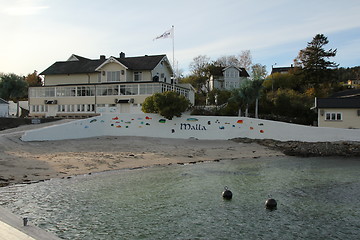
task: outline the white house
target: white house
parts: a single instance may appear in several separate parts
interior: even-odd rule
[[[217,67],[213,69],[210,73],[210,76],[208,80],[208,87],[210,91],[214,89],[225,90],[229,90],[231,89],[240,87],[241,83],[247,79],[249,78],[249,74],[247,72],[245,68],[240,68],[233,66],[229,66],[227,67]]]
[[[126,57],[123,52],[117,57],[112,56],[107,59],[103,54],[97,59],[89,59],[77,55],[73,55],[66,61],[62,61],[56,62],[40,74],[44,76],[44,86],[29,88],[29,115],[33,117],[85,117],[98,115],[105,112],[120,113],[140,113],[142,104],[146,97],[150,96],[155,93],[159,93],[167,91],[175,91],[189,99],[193,105],[195,100],[193,88],[186,85],[177,85],[173,79],[173,71],[166,55],[148,55],[136,57]]]
[[[0,117],[8,117],[9,115],[9,103],[3,99],[1,97],[0,100]]]
[[[355,128],[360,129],[360,89],[354,89],[341,92],[335,94],[329,98],[316,98],[315,103],[315,108],[317,108],[318,114],[318,126],[321,127],[347,128]]]

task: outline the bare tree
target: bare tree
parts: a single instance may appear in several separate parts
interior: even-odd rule
[[[239,65],[239,60],[235,55],[231,55],[227,56],[225,55],[220,57],[215,61],[215,63],[216,65],[225,67],[226,66],[234,66],[238,67]]]
[[[216,65],[225,67],[228,66],[234,66],[240,68],[245,68],[249,73],[252,63],[252,58],[250,50],[245,50],[236,56],[237,55],[225,55],[218,58],[214,63]]]
[[[252,56],[250,50],[243,50],[238,56],[239,65],[237,66],[240,67],[244,68],[249,72],[250,72],[250,68],[252,64]]]
[[[209,65],[210,63],[210,59],[208,56],[204,55],[200,55],[198,56],[193,58],[193,62],[190,63],[189,67],[192,74],[199,77],[203,77],[206,76],[206,69]]]
[[[267,74],[266,66],[264,65],[260,65],[262,64],[258,63],[251,66],[251,75],[253,80],[265,79],[265,78]]]

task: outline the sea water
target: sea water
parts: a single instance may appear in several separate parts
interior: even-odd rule
[[[244,159],[183,165],[156,166],[144,169],[124,170],[74,177],[70,179],[56,179],[35,184],[13,186],[0,189],[0,204],[21,216],[28,217],[30,222],[65,239],[220,239],[359,239],[360,233],[360,158],[318,158],[272,157],[270,158]],[[270,193],[279,205],[276,210],[270,211],[265,209],[264,204]],[[224,200],[221,195],[226,185],[233,193],[233,200]]]

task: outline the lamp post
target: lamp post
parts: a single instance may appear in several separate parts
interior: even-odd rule
[[[272,66],[271,76],[272,84],[272,92],[274,92],[273,81],[273,75],[272,77],[274,66],[278,64],[276,63],[275,62]]]

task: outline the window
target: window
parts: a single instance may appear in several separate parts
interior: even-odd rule
[[[98,86],[97,89],[97,95],[101,96],[114,95],[118,95],[118,85],[111,85],[107,86]]]
[[[57,87],[56,90],[56,96],[60,97],[67,96],[75,96],[76,91],[76,87]]]
[[[46,105],[32,105],[32,112],[48,112],[48,106]]]
[[[142,72],[134,72],[134,81],[141,81],[142,79]]]
[[[53,87],[49,87],[51,88],[45,88],[45,97],[54,97],[55,95],[55,88]]]
[[[342,113],[336,112],[326,112],[325,116],[325,120],[330,121],[341,121],[342,119]]]
[[[120,81],[120,71],[108,71],[107,74],[107,82],[113,82]]]
[[[65,105],[58,105],[58,112],[65,112]]]
[[[93,104],[78,104],[77,107],[77,112],[93,112],[95,109],[95,105]]]
[[[74,112],[75,110],[75,109],[74,105],[67,105],[67,112]]]
[[[92,87],[88,87],[82,86],[84,87],[77,87],[77,96],[94,96],[94,88]]]

